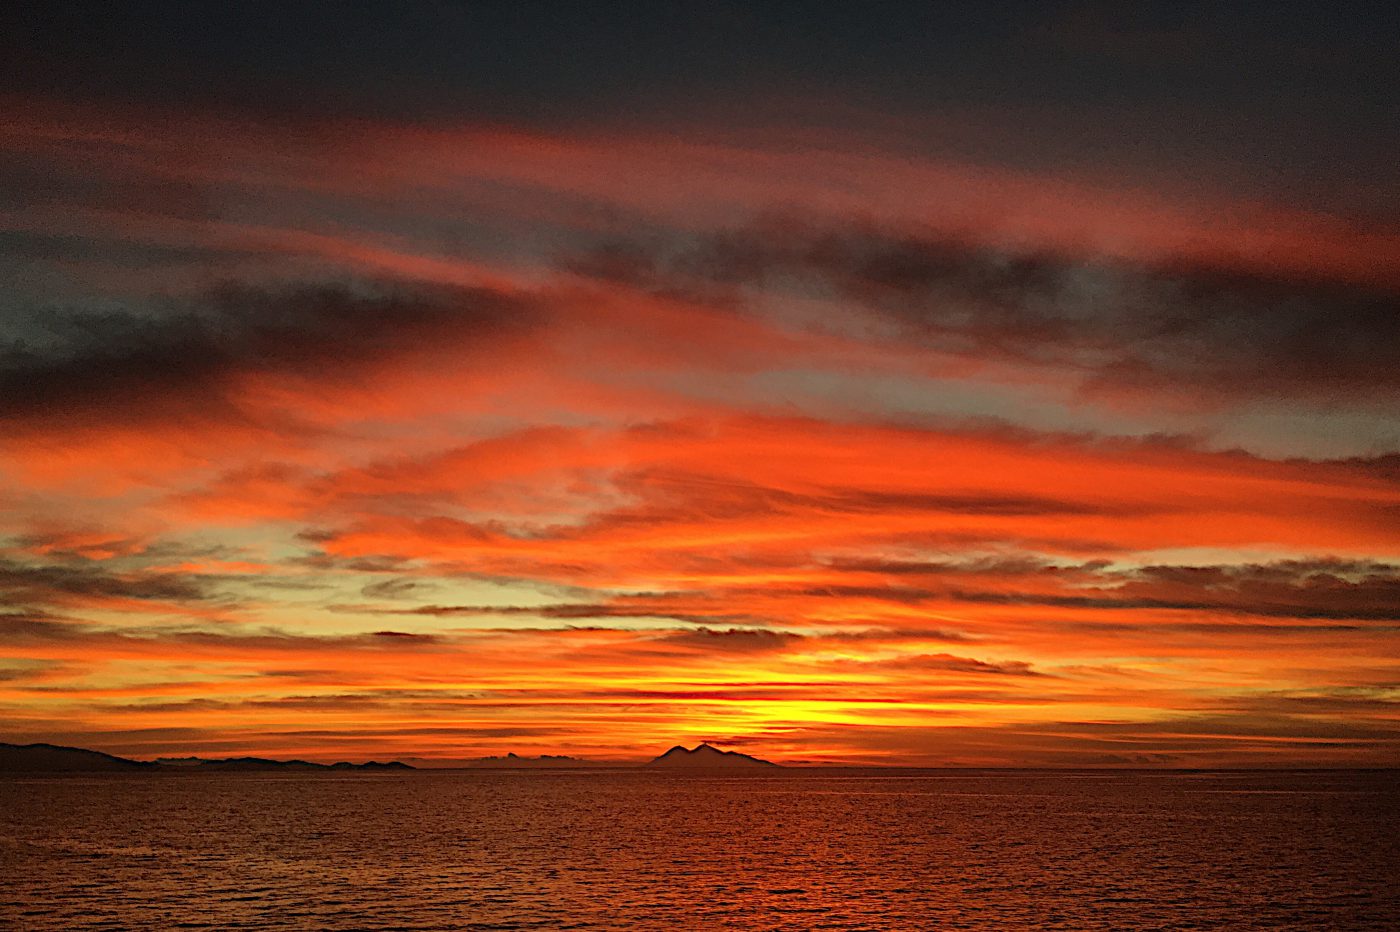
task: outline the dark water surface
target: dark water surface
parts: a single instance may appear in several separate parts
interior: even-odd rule
[[[964,929],[969,928],[1140,929],[1400,929],[1400,774],[1394,772],[1220,773],[791,771],[763,776],[666,775],[641,772],[418,772],[398,774],[161,774],[0,778],[0,929]]]

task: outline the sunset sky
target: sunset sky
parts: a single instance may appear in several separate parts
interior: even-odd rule
[[[509,752],[633,760],[704,740],[778,761],[947,765],[1317,766],[1400,765],[1400,85],[1393,79],[1398,16],[1384,4],[1302,15],[1279,4],[917,3],[870,20],[862,4],[764,12],[745,4],[457,4],[132,4],[121,14],[25,4],[0,16],[0,724],[0,741],[71,744],[126,755],[456,759]]]

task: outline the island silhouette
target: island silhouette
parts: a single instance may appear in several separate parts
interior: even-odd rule
[[[53,772],[95,773],[100,772],[125,772],[157,769],[158,765],[153,762],[133,760],[91,750],[40,743],[25,745],[0,743],[0,772],[44,773]]]
[[[21,745],[0,742],[0,773],[67,773],[183,771],[391,771],[416,769],[399,761],[324,764],[298,760],[283,761],[252,757],[209,759],[195,757],[158,759],[154,761],[139,761],[86,749],[40,743]]]
[[[299,760],[279,760],[247,756],[217,759],[194,757],[164,757],[153,760],[136,760],[87,749],[40,743],[21,745],[0,742],[0,773],[197,772],[248,772],[401,771],[421,769],[401,761],[340,762],[329,764]],[[689,749],[678,745],[640,766],[646,769],[671,771],[762,770],[780,768],[778,764],[736,751],[721,750],[706,742]],[[457,761],[445,768],[486,769],[594,768],[603,767],[629,769],[639,767],[636,763],[588,760],[561,755],[544,754],[534,757],[523,757],[509,753],[503,756],[476,758]]]
[[[707,743],[702,743],[692,749],[677,745],[646,764],[647,768],[675,770],[724,770],[739,769],[744,770],[776,768],[780,765],[739,752],[721,750]]]
[[[521,756],[511,752],[501,756],[492,756],[464,759],[454,762],[453,766],[469,769],[532,769],[587,768],[617,766],[614,762],[589,760],[565,755],[542,754],[537,756]]]

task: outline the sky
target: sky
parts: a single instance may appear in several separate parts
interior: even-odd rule
[[[511,752],[633,761],[701,740],[783,762],[946,766],[1400,766],[1400,135],[1399,14],[1385,5],[1021,3],[836,5],[445,3],[14,5],[0,19],[0,739],[80,745],[119,754],[452,760]]]

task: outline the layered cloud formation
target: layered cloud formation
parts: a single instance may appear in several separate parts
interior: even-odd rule
[[[678,741],[750,745],[773,759],[916,764],[1159,765],[1397,764],[1400,747],[1400,226],[1294,205],[949,157],[817,126],[504,126],[459,118],[291,117],[161,106],[75,104],[34,96],[12,100],[0,137],[0,263],[12,284],[0,302],[0,725],[9,740],[50,740],[136,755],[183,753],[454,758],[514,751],[631,759]]]

